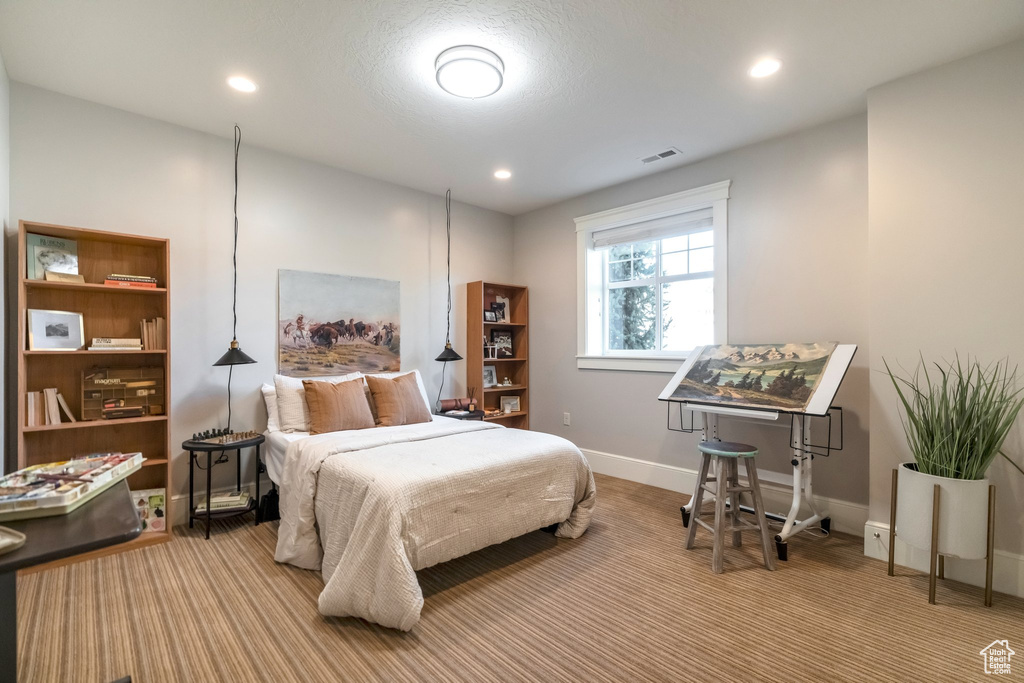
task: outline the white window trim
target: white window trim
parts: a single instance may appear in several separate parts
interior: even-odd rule
[[[625,226],[635,223],[673,216],[709,206],[713,209],[714,254],[715,344],[723,344],[728,342],[728,313],[727,308],[728,258],[727,203],[731,181],[727,180],[702,187],[576,218],[577,248],[577,363],[578,369],[591,369],[674,373],[686,358],[686,354],[670,356],[634,355],[619,353],[611,355],[594,354],[588,347],[588,311],[593,293],[587,291],[587,258],[594,232]]]

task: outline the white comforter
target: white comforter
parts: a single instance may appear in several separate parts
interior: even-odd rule
[[[324,615],[361,617],[384,626],[408,630],[417,623],[424,599],[414,572],[558,522],[557,536],[576,539],[588,528],[597,494],[591,470],[579,450],[570,442],[548,434],[504,428],[488,423],[436,418],[430,423],[324,434],[302,439],[289,446],[281,484],[280,525],[275,560],[310,569],[322,569],[325,587],[319,598],[319,609]]]

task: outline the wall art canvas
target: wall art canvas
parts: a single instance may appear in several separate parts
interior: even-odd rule
[[[387,372],[400,370],[400,285],[397,281],[290,270],[279,270],[279,289],[278,366],[280,374],[291,376],[318,376],[346,374],[352,372]]]
[[[688,361],[673,380],[674,388],[670,385],[662,395],[662,399],[724,404],[739,408],[745,407],[793,412],[804,412],[819,384],[826,367],[837,346],[834,342],[752,345],[711,345],[700,348],[693,362]]]

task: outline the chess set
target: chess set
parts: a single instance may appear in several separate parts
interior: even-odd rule
[[[222,429],[213,429],[193,434],[192,441],[202,443],[225,445],[248,440],[261,435],[257,432],[253,431],[234,432],[230,430]]]

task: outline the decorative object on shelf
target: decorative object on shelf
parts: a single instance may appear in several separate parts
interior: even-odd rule
[[[94,368],[82,371],[82,420],[114,419],[164,414],[166,405],[163,367],[157,366],[146,367],[122,367]]]
[[[521,408],[520,397],[513,395],[504,395],[500,397],[501,412],[506,414],[516,412],[520,412]]]
[[[441,381],[436,403],[439,407],[445,379],[445,370],[448,362],[464,360],[452,347],[450,339],[450,322],[452,306],[451,279],[451,190],[447,189],[445,197],[446,223],[446,241],[447,245],[446,256],[447,274],[446,278],[447,284],[446,336],[445,347],[435,360],[443,363],[441,374]]]
[[[991,606],[993,561],[995,488],[984,475],[999,454],[1023,475],[1024,469],[1000,450],[1024,403],[1023,390],[1016,387],[1016,369],[1011,371],[1006,360],[985,366],[970,357],[963,361],[957,356],[952,362],[934,363],[939,373],[932,375],[922,357],[914,373],[902,377],[885,365],[898,396],[903,426],[914,460],[893,471],[888,575],[894,574],[894,538],[930,553],[929,604],[935,604],[936,577],[944,579],[944,558],[986,559],[985,606]]]
[[[484,322],[493,323],[498,322],[497,313],[493,310],[486,310],[483,312],[484,318]]]
[[[348,374],[354,372],[375,373],[399,371],[401,366],[400,349],[400,283],[396,281],[279,269],[279,309],[278,362],[279,374],[292,377],[310,377]]]
[[[514,354],[513,350],[512,331],[503,329],[491,329],[491,342],[495,348],[497,358],[512,358]]]
[[[44,272],[44,280],[50,282],[74,283],[79,284],[85,283],[84,275],[78,274],[63,273],[50,270]]]
[[[229,349],[212,365],[216,366],[229,366],[229,372],[227,386],[227,403],[228,409],[227,426],[230,430],[232,409],[231,404],[231,384],[234,365],[251,364],[257,362],[242,351],[237,340],[237,255],[239,224],[237,208],[238,202],[238,162],[241,139],[241,131],[239,125],[234,126],[234,188],[233,211],[233,242],[232,265],[233,279],[232,302],[232,340],[229,345]]]
[[[514,384],[513,383],[510,378],[506,376],[503,380],[502,385],[503,386],[511,386]]]
[[[28,349],[35,351],[43,350],[50,351],[75,350],[81,349],[84,345],[84,328],[83,317],[81,313],[51,310],[29,309],[27,313],[28,317]]]
[[[483,366],[483,385],[485,388],[497,386],[497,378],[495,366]]]
[[[65,274],[78,275],[78,265],[77,242],[74,240],[30,233],[26,233],[27,262],[27,278],[34,280],[45,280],[47,271],[59,274]]]

